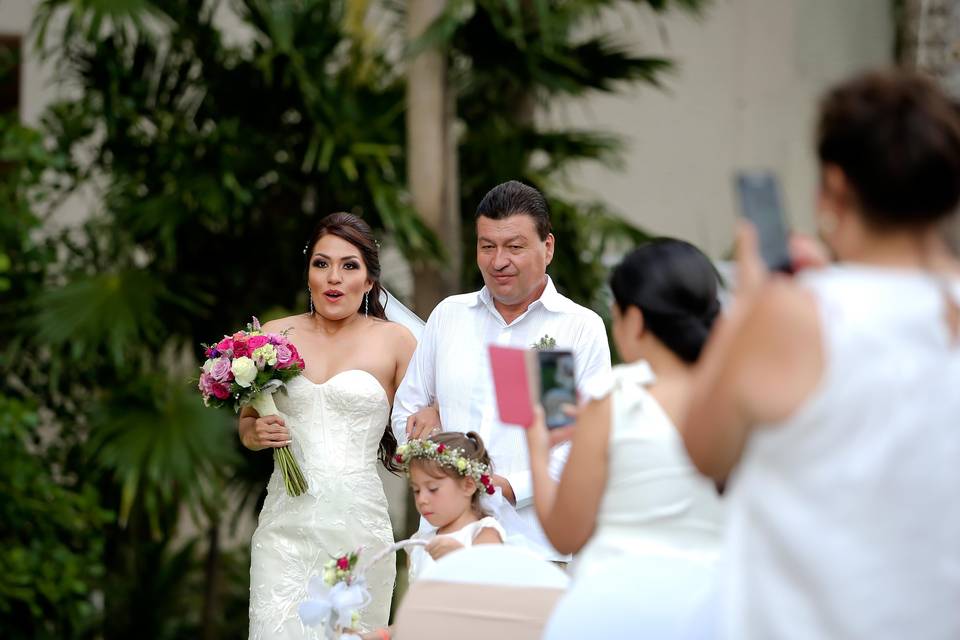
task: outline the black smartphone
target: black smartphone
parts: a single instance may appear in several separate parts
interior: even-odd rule
[[[736,188],[740,203],[742,215],[753,224],[757,232],[760,252],[769,269],[788,273],[792,271],[788,243],[788,233],[778,180],[772,172],[766,171],[738,172],[735,178]]]
[[[567,426],[576,420],[565,412],[566,405],[576,406],[577,400],[575,380],[575,370],[573,352],[566,350],[542,350],[537,352],[540,374],[540,400],[544,410],[546,426],[551,429]]]

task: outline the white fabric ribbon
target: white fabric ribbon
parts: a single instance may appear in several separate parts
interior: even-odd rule
[[[311,627],[322,625],[326,628],[327,636],[336,637],[340,630],[347,630],[353,627],[353,615],[371,602],[371,598],[363,576],[357,577],[349,586],[344,582],[339,582],[330,587],[320,577],[314,576],[309,580],[307,592],[308,599],[298,605],[298,614],[304,625]]]

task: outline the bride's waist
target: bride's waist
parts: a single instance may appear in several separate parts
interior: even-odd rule
[[[319,460],[302,461],[300,465],[304,474],[314,477],[347,478],[356,481],[365,478],[380,483],[380,477],[374,464],[362,465],[345,465],[341,462]],[[279,468],[275,466],[275,470],[279,472]]]

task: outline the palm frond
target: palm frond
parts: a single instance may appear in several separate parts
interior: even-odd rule
[[[195,505],[211,514],[219,508],[219,492],[230,470],[238,461],[234,444],[236,436],[234,419],[225,412],[204,408],[194,386],[184,381],[171,380],[161,374],[137,379],[125,387],[104,390],[92,412],[90,431],[89,450],[99,466],[110,474],[120,488],[119,516],[121,524],[126,523],[135,505],[140,504],[155,536],[161,535],[161,513],[178,504]]]
[[[115,366],[123,367],[126,359],[148,347],[156,347],[164,341],[166,329],[162,321],[161,308],[179,308],[183,310],[195,310],[195,305],[174,295],[163,282],[146,270],[133,268],[118,268],[111,271],[90,276],[81,276],[59,287],[49,288],[38,295],[34,303],[35,315],[32,323],[35,327],[37,340],[56,349],[62,349],[75,361],[102,356],[112,361]]]

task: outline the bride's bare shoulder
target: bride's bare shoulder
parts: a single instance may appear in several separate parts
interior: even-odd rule
[[[294,332],[303,327],[305,322],[305,318],[304,314],[298,314],[271,320],[262,324],[261,328],[264,332],[271,333],[280,333],[284,331],[290,330]]]
[[[382,319],[375,319],[374,326],[387,337],[398,340],[416,340],[412,333],[407,327],[402,324],[388,320]]]
[[[416,347],[417,343],[416,339],[410,330],[404,325],[386,320],[378,320],[375,325],[380,333],[384,341],[395,348],[397,354],[403,354],[405,359],[409,359],[409,356]]]

